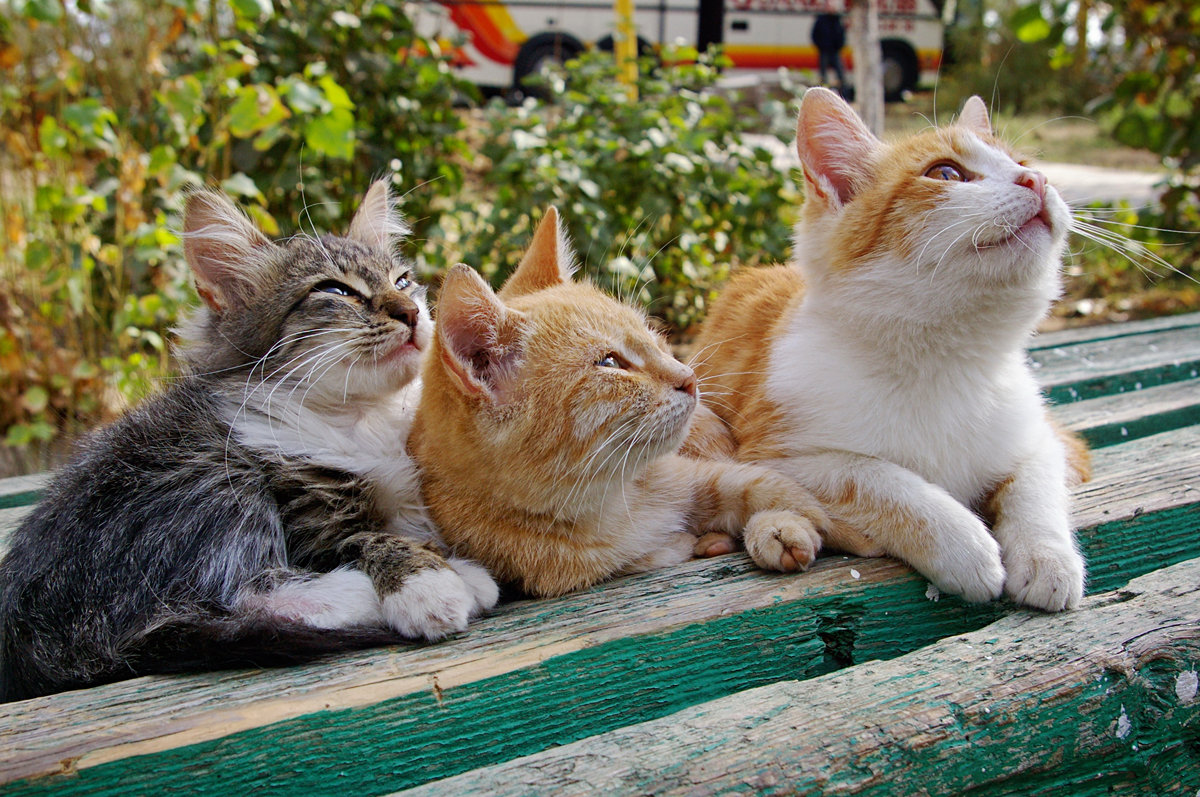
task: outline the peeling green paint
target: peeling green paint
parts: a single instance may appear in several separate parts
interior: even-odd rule
[[[1090,448],[1095,449],[1103,448],[1165,432],[1193,426],[1200,425],[1200,403],[1117,423],[1098,425],[1080,431]],[[1200,384],[1196,390],[1200,395]]]
[[[379,794],[417,785],[668,714],[722,696],[787,679],[803,680],[868,660],[894,658],[949,636],[979,629],[1013,610],[1007,603],[969,604],[948,595],[934,602],[925,596],[927,581],[913,574],[838,594],[806,597],[654,634],[617,640],[556,657],[526,669],[443,691],[440,703],[429,693],[414,694],[367,707],[311,715],[158,754],[135,757],[65,775],[28,780],[6,786],[6,795],[122,795],[139,790],[226,794],[253,791],[259,796],[348,792],[358,795]],[[1174,561],[1200,556],[1200,534],[1174,534],[1176,545],[1165,555],[1160,544],[1169,529],[1195,529],[1200,518],[1200,505],[1192,505],[1084,530],[1080,540],[1092,565],[1092,591],[1108,591]]]
[[[1049,387],[1044,391],[1051,404],[1064,404],[1112,395],[1119,393],[1195,379],[1200,375],[1200,360],[1191,360],[1171,364],[1075,381]]]

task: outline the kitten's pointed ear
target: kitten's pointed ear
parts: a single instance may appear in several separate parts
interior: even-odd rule
[[[388,180],[382,179],[372,184],[351,221],[347,237],[374,249],[390,253],[394,244],[409,233],[409,229],[396,210],[394,201],[390,194]]]
[[[975,95],[967,99],[957,122],[980,135],[990,136],[993,132],[986,104],[979,96]]]
[[[483,398],[501,404],[510,393],[520,349],[518,314],[506,308],[487,283],[469,266],[458,264],[448,271],[442,285],[437,305],[436,334],[441,364],[461,392],[472,398]]]
[[[833,91],[817,87],[807,90],[801,102],[797,127],[797,149],[811,197],[813,191],[826,202],[837,207],[851,200],[858,189],[859,182],[867,176],[864,167],[880,142],[862,122],[851,106]]]
[[[504,284],[499,294],[502,299],[524,295],[557,285],[569,283],[575,268],[575,257],[557,210],[552,205],[547,210],[535,232],[531,243],[517,268]]]
[[[198,293],[213,311],[221,312],[234,302],[241,301],[252,294],[257,282],[258,267],[265,251],[274,247],[273,243],[257,229],[246,215],[221,193],[201,188],[189,194],[185,202],[183,221],[183,237],[185,258],[193,273]]]

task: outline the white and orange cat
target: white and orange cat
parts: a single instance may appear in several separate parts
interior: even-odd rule
[[[870,133],[847,104],[831,91],[812,88],[802,100],[796,138],[808,195],[795,234],[795,265],[744,271],[726,287],[707,319],[697,345],[701,383],[718,398],[711,406],[733,430],[740,460],[761,462],[800,481],[824,502],[836,526],[846,524],[871,539],[854,552],[866,555],[890,554],[911,564],[942,590],[982,602],[1005,594],[1016,602],[1051,611],[1074,607],[1084,593],[1085,567],[1069,521],[1069,487],[1087,476],[1086,448],[1050,421],[1023,349],[1060,289],[1060,260],[1070,219],[1066,205],[1044,176],[1016,157],[993,134],[985,105],[977,96],[967,101],[957,122],[887,145]]]
[[[675,360],[662,337],[648,329],[644,314],[571,277],[573,256],[552,208],[537,228],[529,251],[498,295],[467,265],[451,268],[440,291],[435,335],[423,371],[423,392],[409,446],[421,472],[423,499],[451,549],[480,561],[500,581],[514,584],[527,595],[548,596],[583,588],[612,576],[674,564],[690,558],[699,535],[720,531],[743,537],[758,565],[782,571],[807,567],[819,549],[826,516],[814,499],[790,479],[758,466],[686,458],[677,454],[699,406],[693,369]]]

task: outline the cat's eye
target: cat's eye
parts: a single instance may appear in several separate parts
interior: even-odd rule
[[[629,365],[625,359],[615,352],[609,352],[595,363],[598,367],[624,369]]]
[[[926,171],[925,176],[932,179],[939,180],[957,182],[967,182],[968,178],[963,170],[959,167],[950,163],[940,163],[931,167]]]
[[[411,276],[411,272],[406,272],[398,278],[395,283],[395,288],[400,291],[403,291],[409,288],[413,283]]]
[[[357,298],[361,295],[352,288],[342,283],[335,280],[325,280],[317,284],[312,288],[312,292],[328,293],[340,296]]]

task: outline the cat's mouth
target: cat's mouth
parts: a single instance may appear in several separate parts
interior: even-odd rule
[[[994,240],[980,243],[976,248],[981,251],[991,249],[999,248],[1014,244],[1028,245],[1031,238],[1043,232],[1051,234],[1053,230],[1053,222],[1047,209],[1044,205],[1037,213],[1018,226],[1010,227],[1007,234]]]
[[[411,356],[419,356],[421,350],[414,333],[405,340],[399,342],[386,351],[382,359],[389,361],[401,361]]]

